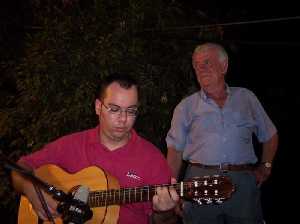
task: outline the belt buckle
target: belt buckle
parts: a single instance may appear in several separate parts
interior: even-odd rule
[[[224,172],[224,173],[229,171],[229,164],[227,163],[222,163],[219,165],[219,169],[223,172]]]

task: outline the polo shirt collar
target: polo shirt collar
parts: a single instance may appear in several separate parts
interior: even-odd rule
[[[88,135],[88,143],[91,144],[103,144],[100,141],[99,132],[100,134],[100,127],[99,125],[92,129],[91,129]],[[138,136],[135,130],[133,128],[131,131],[131,136],[128,142],[122,147],[121,148],[130,146],[133,143],[137,140]]]

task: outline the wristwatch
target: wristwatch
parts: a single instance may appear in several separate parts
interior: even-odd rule
[[[272,163],[270,162],[262,162],[262,166],[263,164],[265,168],[271,168],[272,167]]]

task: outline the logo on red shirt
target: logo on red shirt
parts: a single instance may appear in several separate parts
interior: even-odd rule
[[[132,171],[128,171],[126,175],[127,177],[132,178],[137,180],[141,180],[141,177],[140,177],[133,172]]]

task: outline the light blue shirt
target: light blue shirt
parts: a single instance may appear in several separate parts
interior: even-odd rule
[[[170,129],[167,135],[166,140],[168,146],[172,146],[179,151],[183,151],[183,160],[198,162],[207,165],[218,165],[223,163],[238,164],[255,163],[257,160],[252,141],[252,135],[255,134],[260,142],[266,142],[277,132],[276,128],[268,116],[254,93],[247,89],[238,87],[227,87],[227,99],[222,109],[201,90],[182,100],[177,106],[174,111]]]

